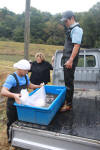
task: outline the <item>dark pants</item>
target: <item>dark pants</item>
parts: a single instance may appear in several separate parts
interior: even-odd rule
[[[16,107],[9,104],[7,106],[7,113],[6,111],[7,115],[7,134],[9,140],[9,131],[11,124],[17,120],[18,119],[17,114]]]
[[[68,69],[64,67],[64,77],[65,85],[67,88],[66,99],[67,105],[70,105],[68,106],[72,105],[73,96],[74,90],[74,79],[75,67],[72,67],[72,69]]]

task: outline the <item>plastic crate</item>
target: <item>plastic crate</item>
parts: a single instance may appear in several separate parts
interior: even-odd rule
[[[46,108],[42,107],[36,107],[25,105],[14,103],[15,107],[16,105],[18,116],[18,120],[19,120],[32,123],[44,125],[48,125],[51,121],[55,115],[56,113],[64,102],[65,101],[66,87],[64,86],[57,86],[51,85],[53,86],[47,85],[44,86],[45,88],[46,93],[53,94],[54,94],[58,95],[54,101],[52,102],[50,106]],[[34,94],[35,91],[34,91],[30,93],[30,95]]]

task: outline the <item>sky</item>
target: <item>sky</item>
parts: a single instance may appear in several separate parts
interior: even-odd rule
[[[31,0],[31,6],[34,7],[43,12],[49,12],[53,15],[57,13],[61,13],[67,10],[72,10],[74,12],[82,12],[87,11],[94,5],[98,2],[100,2],[100,0]],[[0,8],[4,8],[5,7],[9,10],[15,12],[16,14],[20,14],[25,11],[25,6],[26,0],[0,0]]]

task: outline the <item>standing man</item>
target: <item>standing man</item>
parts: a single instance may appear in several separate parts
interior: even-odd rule
[[[71,11],[65,11],[67,12],[63,13],[61,21],[64,21],[65,25],[67,28],[65,41],[63,53],[63,60],[64,72],[64,76],[65,86],[67,87],[67,91],[66,98],[65,102],[60,111],[62,112],[70,110],[72,107],[72,102],[74,90],[74,75],[75,69],[77,65],[78,61],[78,57],[81,43],[82,39],[83,31],[79,24],[75,20],[75,16],[73,12]]]

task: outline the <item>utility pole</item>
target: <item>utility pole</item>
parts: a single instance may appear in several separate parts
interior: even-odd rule
[[[31,0],[26,0],[26,4],[25,13],[25,24],[24,37],[24,58],[28,60],[28,54],[29,46],[30,32],[30,4]]]

